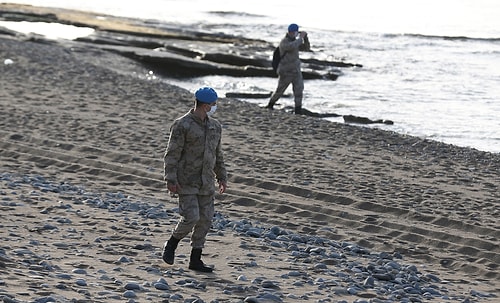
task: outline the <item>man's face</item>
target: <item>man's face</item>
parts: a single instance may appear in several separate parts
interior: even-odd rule
[[[217,104],[217,102],[212,102],[214,103],[205,103],[204,106],[205,104],[205,109],[207,112],[211,110],[211,108]]]

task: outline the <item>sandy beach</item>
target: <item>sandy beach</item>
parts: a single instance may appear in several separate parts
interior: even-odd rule
[[[314,117],[296,116],[280,110],[270,111],[230,98],[220,98],[216,117],[223,125],[223,144],[229,177],[228,193],[217,197],[216,216],[203,257],[206,263],[216,266],[214,274],[198,274],[187,269],[189,241],[181,241],[175,265],[169,267],[161,261],[161,248],[178,219],[176,199],[170,197],[162,180],[163,158],[171,122],[190,109],[194,93],[147,76],[148,70],[132,60],[95,48],[1,35],[0,40],[0,127],[0,237],[0,297],[6,302],[247,302],[493,302],[499,301],[500,227],[500,155],[364,127],[330,122]]]

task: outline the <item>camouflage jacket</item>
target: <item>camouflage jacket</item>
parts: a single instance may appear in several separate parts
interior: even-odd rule
[[[215,191],[215,181],[227,181],[227,176],[221,146],[221,137],[222,129],[221,125],[217,120],[208,117],[204,122],[193,113],[193,108],[183,116],[175,120],[170,129],[170,136],[167,148],[164,157],[164,179],[168,182],[179,184],[181,188],[178,194],[213,194]]]
[[[282,58],[281,59],[277,71],[278,74],[295,74],[301,72],[301,64],[299,56],[299,49],[303,43],[303,39],[299,37],[293,38],[287,34],[281,41],[279,45],[280,53]]]

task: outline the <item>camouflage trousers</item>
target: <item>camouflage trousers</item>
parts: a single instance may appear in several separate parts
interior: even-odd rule
[[[203,248],[206,240],[206,236],[211,226],[214,213],[214,195],[179,195],[179,213],[181,217],[174,230],[172,235],[177,239],[181,239],[188,235],[192,230],[191,241],[191,246],[194,248]]]
[[[303,78],[301,73],[293,73],[289,74],[285,74],[279,75],[278,83],[277,87],[275,91],[270,98],[270,103],[274,104],[278,99],[280,99],[290,84],[292,84],[294,99],[295,107],[302,107],[302,103],[304,86]]]

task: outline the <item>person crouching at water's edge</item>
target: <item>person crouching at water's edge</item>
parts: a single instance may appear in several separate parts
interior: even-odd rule
[[[175,120],[171,127],[169,141],[164,157],[164,178],[167,183],[167,187],[171,194],[178,196],[180,218],[169,240],[165,242],[162,257],[165,262],[170,265],[174,263],[175,251],[180,240],[191,232],[191,251],[189,269],[204,272],[212,272],[213,268],[205,265],[201,258],[207,235],[212,223],[214,212],[214,200],[217,180],[219,194],[224,193],[227,187],[227,173],[225,167],[221,145],[222,128],[220,122],[210,116],[217,110],[217,94],[211,87],[202,87],[195,92],[195,101],[194,108],[181,117]]]
[[[299,32],[299,26],[296,24],[290,24],[288,27],[288,31],[285,36],[280,42],[279,47],[281,58],[280,62],[277,68],[278,80],[278,84],[276,89],[272,95],[266,108],[272,109],[277,101],[284,93],[290,84],[292,85],[295,107],[295,114],[300,114],[302,110],[302,102],[304,86],[303,78],[301,70],[301,64],[299,56],[299,50],[305,50],[309,51],[310,47],[306,32]]]

